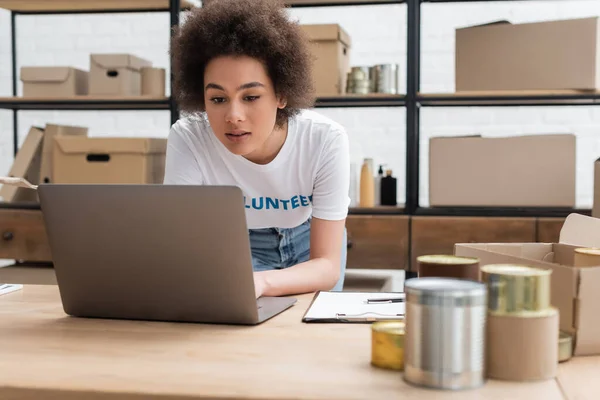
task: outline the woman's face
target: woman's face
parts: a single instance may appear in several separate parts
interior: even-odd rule
[[[276,119],[277,109],[286,105],[276,96],[273,85],[264,65],[256,59],[244,56],[223,56],[214,59],[209,62],[204,72],[206,113],[212,128],[218,139],[234,154],[244,156],[252,161],[270,157],[265,152],[278,139],[273,137]]]

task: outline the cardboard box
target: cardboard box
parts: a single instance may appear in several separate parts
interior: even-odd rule
[[[40,183],[50,183],[55,182],[52,175],[53,163],[53,151],[55,143],[55,137],[61,135],[66,135],[87,136],[88,132],[88,128],[82,127],[61,125],[51,124],[47,124],[45,129],[42,149],[40,173],[39,178]]]
[[[54,155],[53,160],[54,164],[53,173],[55,183],[89,183],[100,184],[104,183],[121,184],[143,184],[162,183],[164,175],[167,139],[151,138],[94,138],[62,135],[55,137]]]
[[[314,25],[300,25],[309,38],[311,45],[311,51],[315,61],[313,68],[313,79],[317,96],[333,96],[342,94],[346,92],[347,75],[350,70],[350,58],[351,40],[349,35],[337,24],[318,24]]]
[[[429,201],[431,206],[495,206],[518,207],[561,207],[574,208],[576,201],[576,136],[571,134],[553,134],[551,135],[534,135],[494,138],[475,136],[431,138],[429,152]]]
[[[594,193],[593,201],[592,216],[596,218],[600,218],[600,159],[597,159],[594,164],[594,183],[593,187]]]
[[[145,96],[161,97],[165,97],[166,87],[166,71],[164,68],[144,67],[141,70],[141,94]]]
[[[88,94],[88,85],[89,75],[87,71],[82,70],[71,67],[22,67],[20,71],[20,79],[23,83],[23,97],[29,98],[34,97],[69,97]]]
[[[22,145],[17,153],[14,161],[9,173],[9,177],[23,178],[35,185],[39,183],[39,177],[41,158],[41,152],[44,135],[43,129],[38,127],[31,127],[29,132]],[[33,202],[39,202],[36,190],[22,188],[15,186],[6,184],[0,186],[0,200],[10,203]]]
[[[587,355],[600,354],[600,319],[596,310],[600,302],[600,267],[573,268],[574,250],[579,247],[600,247],[600,219],[572,213],[566,219],[561,230],[559,243],[489,243],[485,244],[459,243],[455,244],[455,254],[461,256],[479,257],[481,266],[492,264],[517,264],[543,268],[552,270],[551,281],[551,304],[560,311],[560,329],[575,335],[574,355]]]
[[[130,54],[91,54],[90,59],[90,95],[141,96],[141,67],[149,67],[153,64],[149,61]]]
[[[483,25],[456,29],[455,78],[456,91],[530,90],[594,90],[600,88],[600,32],[599,17],[532,23],[514,24],[504,21]]]

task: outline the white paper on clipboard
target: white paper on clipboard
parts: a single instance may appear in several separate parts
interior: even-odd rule
[[[23,288],[23,284],[8,284],[0,283],[0,295],[2,295],[10,293],[19,290]]]
[[[304,322],[373,322],[383,320],[399,320],[404,319],[405,309],[405,303],[383,303],[373,304],[367,303],[368,299],[406,298],[404,293],[371,292],[335,292],[321,291],[316,294],[310,306],[307,310],[302,320]]]

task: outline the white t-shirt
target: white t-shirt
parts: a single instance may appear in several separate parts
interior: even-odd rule
[[[307,110],[289,120],[287,138],[274,160],[265,165],[256,164],[240,156],[232,154],[215,136],[206,116],[181,119],[172,126],[168,140],[164,184],[231,185],[240,187],[244,195],[248,229],[255,229],[272,227],[283,228],[297,227],[311,217],[328,220],[340,220],[346,218],[350,202],[349,195],[349,147],[347,134],[342,126],[313,111]]]

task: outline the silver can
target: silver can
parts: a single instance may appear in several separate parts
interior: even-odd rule
[[[376,66],[376,74],[377,78],[376,89],[378,93],[394,94],[398,94],[399,90],[399,64],[381,64]]]
[[[377,92],[377,79],[378,81],[377,74],[377,66],[371,66],[373,67],[369,67],[369,90],[372,94]]]
[[[406,326],[405,341],[405,366],[404,379],[411,384],[438,389],[469,389],[479,387],[485,383],[485,327],[487,303],[487,290],[485,284],[473,281],[448,278],[425,277],[407,280],[405,284],[406,300],[405,322]]]

